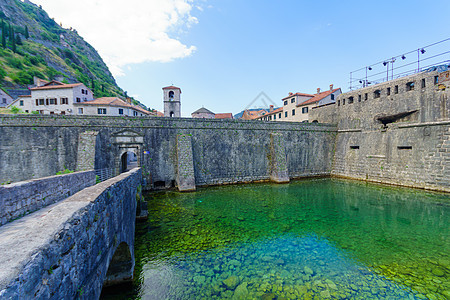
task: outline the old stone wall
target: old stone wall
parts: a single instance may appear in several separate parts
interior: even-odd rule
[[[91,171],[79,172],[31,180],[0,186],[0,226],[10,221],[62,200],[74,194],[87,187],[92,186],[95,182],[95,171]]]
[[[134,239],[136,208],[136,198],[142,178],[141,170],[137,168],[121,175],[85,189],[62,201],[20,219],[0,227],[0,299],[64,299],[98,299],[105,280],[131,279],[134,266]]]
[[[435,71],[420,73],[342,94],[337,99],[336,104],[317,108],[311,111],[311,120],[327,123],[334,123],[338,125],[338,130],[332,175],[400,185],[410,186],[450,192],[450,151],[449,147],[450,121],[449,117],[450,101],[449,93],[450,81],[438,81],[440,73]]]
[[[282,122],[262,122],[231,120],[208,120],[187,118],[123,117],[33,116],[10,116],[2,115],[0,119],[0,146],[8,151],[0,151],[0,181],[29,179],[32,175],[41,177],[56,173],[61,166],[74,170],[77,165],[77,154],[79,135],[88,131],[97,132],[95,147],[95,169],[116,168],[120,165],[120,155],[126,150],[133,150],[137,155],[147,187],[169,187],[176,184],[177,134],[188,134],[191,138],[195,180],[195,185],[202,185],[269,180],[270,133],[278,133],[285,149],[289,177],[311,176],[330,173],[336,130],[336,126],[331,125]]]

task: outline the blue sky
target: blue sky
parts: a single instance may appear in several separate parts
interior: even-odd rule
[[[190,116],[190,113],[203,106],[217,113],[231,112],[235,114],[242,110],[263,90],[277,105],[281,105],[281,99],[291,92],[315,93],[317,88],[328,89],[330,84],[348,91],[349,72],[371,64],[450,37],[449,0],[425,1],[300,1],[287,0],[273,1],[265,0],[253,1],[231,0],[179,0],[190,7],[179,10],[179,18],[161,29],[179,51],[169,59],[159,59],[145,58],[129,63],[125,61],[120,64],[120,72],[115,72],[118,84],[131,95],[135,95],[141,102],[150,107],[162,110],[162,87],[173,84],[182,88],[182,116]],[[59,21],[65,18],[64,14],[52,9],[51,4],[53,0],[36,0]],[[450,50],[450,42],[430,48],[424,56]],[[92,23],[86,38],[94,47],[102,49],[102,45],[96,45]],[[111,46],[118,47],[133,47],[133,45],[123,45],[118,38]],[[153,1],[148,10],[157,9],[157,2]],[[412,62],[414,55],[408,55],[406,61]],[[379,68],[382,72],[386,68],[379,64]],[[138,44],[135,48],[146,48]],[[129,52],[129,56],[140,56]],[[134,9],[143,10],[137,5]],[[108,65],[114,60],[109,58]],[[83,30],[77,30],[83,35]]]

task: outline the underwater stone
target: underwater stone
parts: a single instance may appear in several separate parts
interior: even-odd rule
[[[247,284],[248,283],[244,282],[237,287],[235,291],[232,299],[245,299],[249,292],[248,293]]]
[[[276,295],[272,293],[267,293],[263,295],[262,294],[261,300],[270,300],[277,299]]]
[[[443,277],[445,274],[443,270],[439,268],[433,268],[432,271],[433,274],[440,277]]]
[[[228,279],[223,280],[223,282],[228,289],[233,290],[236,288],[239,283],[239,278],[237,276],[233,275],[227,278]]]
[[[307,266],[305,266],[304,269],[304,273],[308,275],[313,275],[314,273],[314,271],[310,268]]]

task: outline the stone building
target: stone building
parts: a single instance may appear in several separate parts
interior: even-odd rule
[[[54,80],[49,82],[45,81],[40,82],[36,87],[30,89],[31,95],[20,96],[7,107],[15,106],[27,113],[35,111],[41,114],[62,115],[94,115],[117,116],[141,116],[152,114],[139,106],[135,106],[116,97],[108,97],[95,99],[93,92],[82,83],[66,84]]]
[[[341,94],[341,89],[339,88],[334,89],[332,84],[330,85],[330,89],[322,92],[318,88],[316,94],[295,93],[291,93],[286,97],[282,99],[283,103],[283,107],[273,110],[273,105],[268,112],[251,119],[257,120],[270,121],[280,121],[303,122],[310,122],[309,113],[312,108],[321,105],[325,105],[336,101],[337,96]]]
[[[89,101],[77,103],[74,103],[75,114],[80,115],[97,115],[120,116],[139,116],[154,115],[154,114],[138,106],[136,106],[117,97],[104,97]]]
[[[214,119],[215,117],[215,113],[203,107],[195,111],[191,114],[192,118],[199,118],[210,119]]]
[[[0,88],[0,107],[5,107],[9,105],[9,104],[13,102],[13,98],[7,92]]]
[[[181,117],[181,89],[177,87],[173,86],[163,87],[164,110],[164,117]]]

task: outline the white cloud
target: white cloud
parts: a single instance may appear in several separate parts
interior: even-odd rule
[[[123,75],[123,67],[130,64],[153,61],[162,62],[168,62],[178,58],[190,56],[196,50],[196,46],[189,46],[170,36],[170,33],[187,28],[199,22],[191,13],[195,6],[192,0],[68,0],[31,0],[36,4],[41,5],[57,22],[61,22],[65,28],[72,27],[88,42],[96,48],[112,72],[116,76]]]

